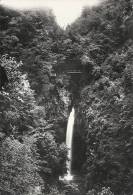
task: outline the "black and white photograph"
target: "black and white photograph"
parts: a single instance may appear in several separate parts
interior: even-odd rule
[[[0,195],[133,195],[133,0],[0,0]]]

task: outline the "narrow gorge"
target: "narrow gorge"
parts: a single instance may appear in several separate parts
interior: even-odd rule
[[[57,24],[56,19],[51,10],[47,9],[35,9],[17,10],[4,6],[0,3],[0,147],[0,195],[48,195],[133,195],[133,113],[132,109],[133,105],[133,39],[132,34],[133,30],[133,0],[106,0],[100,2],[97,6],[91,7],[84,7],[79,17],[70,25],[63,29]]]

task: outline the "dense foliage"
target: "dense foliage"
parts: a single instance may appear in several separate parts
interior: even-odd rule
[[[131,34],[132,30],[131,22],[132,18],[132,3],[129,1],[125,1],[121,0],[117,1],[110,0],[105,2],[98,7],[92,9],[88,8],[84,9],[82,16],[67,29],[72,41],[74,37],[73,45],[77,44],[77,47],[83,49],[80,53],[81,64],[85,64],[88,68],[88,75],[84,84],[84,87],[80,87],[81,93],[80,110],[82,112],[86,128],[84,128],[86,140],[86,162],[84,167],[86,174],[86,191],[95,188],[97,190],[103,186],[110,186],[113,191],[118,194],[127,193],[131,194],[133,189],[132,177],[133,163],[132,153],[133,141],[132,143],[133,135],[133,114],[132,110],[133,104],[133,80],[132,53],[133,43]]]
[[[132,194],[133,190],[133,113],[132,109],[133,105],[133,57],[132,53],[133,47],[133,33],[132,1],[128,0],[107,0],[96,7],[90,8],[86,7],[79,18],[70,26],[64,31],[57,25],[51,10],[38,10],[16,11],[0,6],[0,65],[5,68],[9,82],[0,90],[0,142],[1,146],[0,153],[0,191],[7,192],[18,195],[31,193],[36,195],[41,189],[44,194],[56,195],[79,194],[77,186],[73,184],[68,185],[62,184],[59,189],[58,177],[66,172],[65,164],[66,158],[66,148],[64,144],[66,126],[69,109],[74,105],[76,109],[75,132],[78,136],[74,138],[75,147],[74,152],[78,150],[74,155],[73,166],[77,163],[77,170],[80,166],[85,177],[81,187],[84,193],[84,186],[87,195],[102,194],[108,195],[119,194]],[[75,67],[79,68],[81,72],[80,76],[71,76],[65,73]]]
[[[0,114],[1,120],[0,132],[1,142],[1,190],[4,193],[10,192],[14,194],[24,194],[29,192],[33,194],[36,193],[36,187],[42,188],[45,193],[49,191],[51,186],[61,174],[63,174],[66,170],[65,166],[66,156],[66,147],[62,144],[64,138],[60,129],[64,129],[66,125],[67,109],[67,105],[64,101],[65,91],[56,85],[55,75],[52,71],[52,67],[56,62],[58,55],[53,53],[54,42],[61,39],[62,30],[57,25],[51,10],[45,10],[23,11],[21,12],[0,6],[0,42],[1,66],[5,68],[8,79],[8,83],[0,92],[0,106],[1,110]],[[10,175],[9,180],[7,180],[7,187],[5,184],[6,179]],[[17,168],[21,172],[18,174]],[[11,156],[9,160],[7,155]],[[56,141],[59,141],[59,145]]]
[[[0,93],[0,100],[1,108],[0,117],[1,125],[0,129],[1,157],[1,165],[0,178],[1,182],[0,190],[5,192],[20,194],[28,193],[28,191],[34,191],[37,186],[41,187],[45,190],[49,188],[48,186],[51,182],[51,178],[56,178],[65,171],[66,150],[65,146],[61,145],[58,146],[52,133],[53,132],[47,132],[46,128],[47,124],[46,117],[43,106],[38,106],[35,100],[33,90],[31,90],[26,74],[22,74],[20,67],[22,66],[22,62],[16,62],[14,58],[9,57],[6,55],[1,57],[1,66],[5,68],[8,77],[9,83]],[[42,173],[42,169],[43,171],[43,176]]]

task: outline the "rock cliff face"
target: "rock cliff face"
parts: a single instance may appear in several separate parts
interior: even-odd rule
[[[85,78],[84,73],[77,74],[75,73],[71,73],[71,74],[67,72],[68,73],[61,73],[57,74],[56,80],[59,86],[63,86],[60,88],[59,89],[58,93],[59,91],[60,96],[64,103],[65,112],[66,114],[66,124],[67,126],[67,122],[69,114],[73,106],[75,109],[75,123],[74,127],[73,144],[73,148],[72,157],[73,155],[72,162],[72,172],[75,174],[79,174],[83,173],[83,168],[86,156],[85,155],[86,150],[85,137],[85,130],[86,126],[85,125],[86,123],[81,112],[80,107],[82,103],[81,100],[80,96],[84,85],[86,85],[81,81],[85,80]],[[64,131],[60,125],[60,132],[64,133],[66,133],[66,127],[66,125]],[[65,138],[65,134],[64,135],[64,140]]]

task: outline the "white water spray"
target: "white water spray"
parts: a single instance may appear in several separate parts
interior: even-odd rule
[[[72,167],[72,145],[73,133],[74,127],[75,111],[73,107],[72,110],[69,116],[68,121],[66,135],[66,144],[68,149],[68,153],[67,155],[68,159],[66,163],[67,169],[67,174],[62,178],[59,179],[61,180],[67,180],[69,181],[73,179],[72,172],[71,168],[72,169],[71,165]]]

